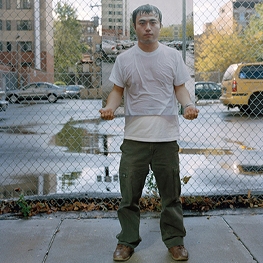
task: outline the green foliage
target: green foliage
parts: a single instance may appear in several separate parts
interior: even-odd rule
[[[64,76],[63,81],[67,83],[71,80],[66,78],[70,68],[75,70],[75,66],[78,61],[82,58],[82,54],[87,52],[89,48],[86,44],[81,42],[82,29],[81,25],[77,19],[76,9],[73,8],[70,4],[64,3],[59,2],[54,10],[57,16],[57,19],[54,24],[54,55],[55,75],[55,79],[62,79],[61,75]]]
[[[135,31],[135,30],[132,19],[132,15],[131,14],[130,25],[130,39],[132,40],[136,40],[137,38]]]
[[[65,82],[61,81],[57,81],[53,84],[60,86],[65,86],[67,84]]]
[[[191,40],[195,39],[194,38],[194,27],[193,18],[186,21],[186,39]],[[180,26],[179,31],[179,38],[181,38],[181,40],[183,36],[182,27],[183,26]]]
[[[23,194],[20,194],[19,198],[17,202],[18,205],[24,217],[28,217],[30,215],[31,207],[26,201]]]
[[[168,26],[170,27],[162,27],[161,30],[159,37],[160,40],[170,41],[174,40],[174,27],[172,26]]]
[[[61,131],[57,134],[55,138],[56,142],[56,145],[61,146],[66,146],[70,152],[82,152],[82,147],[84,143],[84,139],[86,135],[86,131],[85,130],[81,128],[77,128],[73,126],[72,125],[72,120],[71,120],[65,124]]]
[[[263,53],[262,49],[263,45],[263,4],[261,3],[262,4],[258,4],[255,6],[256,14],[252,16],[251,16],[249,24],[245,30],[244,35],[244,40],[243,42],[246,47],[246,51],[247,50],[252,61],[263,61]],[[250,40],[253,39],[253,41]]]
[[[231,33],[227,32],[226,33],[218,32],[215,28],[208,31],[201,35],[201,37],[195,40],[195,68],[196,72],[209,72],[220,71],[222,74],[227,69],[229,65],[242,62],[254,62],[263,60],[263,53],[262,49],[263,43],[263,4],[258,4],[256,7],[256,15],[252,16],[248,25],[244,31],[240,30],[234,23],[235,30]]]
[[[155,179],[154,174],[152,170],[150,170],[148,175],[147,176],[145,185],[148,191],[147,190],[147,194],[148,194],[155,197],[159,197],[159,193],[157,185]]]

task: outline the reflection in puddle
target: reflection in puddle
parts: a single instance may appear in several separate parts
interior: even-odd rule
[[[191,149],[180,148],[179,153],[182,154],[194,154],[198,155],[202,154],[207,156],[208,155],[231,155],[233,154],[230,150],[226,149],[199,149],[189,148]]]
[[[25,196],[77,193],[119,193],[119,188],[118,167],[119,159],[115,162],[109,162],[108,167],[102,162],[95,163],[93,167],[84,167],[72,168],[73,171],[67,170],[60,170],[60,173],[35,175],[27,174],[20,177],[10,178],[10,181],[5,181],[6,185],[0,184],[0,198],[9,198],[18,197],[18,194],[13,189],[20,188]],[[104,133],[109,134],[100,134],[98,126],[100,120],[95,120],[75,121],[71,120],[63,126],[62,130],[53,137],[52,143],[58,146],[67,147],[67,151],[71,152],[84,153],[108,156],[115,153],[120,159],[120,152],[115,150],[120,145],[122,140],[122,136],[120,132],[123,126],[118,124],[113,130],[105,129]],[[181,164],[186,170],[186,174],[190,175],[196,174],[206,166],[212,169],[218,169],[218,162],[211,162],[207,160],[209,156],[217,156],[222,161],[225,155],[233,155],[232,151],[228,149],[218,149],[210,148],[206,149],[192,148],[181,148],[179,152],[182,155],[187,154],[194,164],[190,166],[189,162]],[[223,163],[219,166],[230,173],[236,172],[236,174],[251,175],[263,174],[263,166],[236,165]],[[240,145],[241,149],[249,150],[252,148],[244,146],[241,142],[228,140],[227,141]],[[12,132],[18,131],[29,135],[27,128],[23,131],[20,126],[16,129],[12,127]],[[201,161],[206,158],[207,164]],[[186,156],[181,160],[186,162]],[[219,187],[216,183],[213,187],[217,188]],[[212,157],[217,161],[217,157]],[[225,184],[230,184],[226,181]]]
[[[107,174],[107,167],[100,167],[96,168],[84,167],[82,171],[70,172],[59,174],[31,175],[25,175],[20,178],[15,178],[12,180],[12,184],[0,185],[0,198],[3,199],[16,198],[20,195],[14,190],[18,187],[21,191],[25,196],[38,196],[56,194],[70,194],[89,193],[93,194],[110,193],[119,194],[119,179],[118,174],[112,166],[109,170],[113,172]],[[263,173],[263,166],[241,165],[227,166],[226,164],[221,168],[234,171],[238,175],[256,175],[261,176]],[[195,185],[194,177],[193,175],[190,182]],[[213,186],[216,189],[221,187],[217,183]],[[225,181],[221,184],[229,185],[229,181]],[[144,192],[145,194],[149,191],[147,187],[145,187]],[[195,169],[192,173],[196,173]],[[198,165],[197,169],[200,169]],[[239,180],[237,176],[237,180]]]
[[[29,130],[29,128],[33,128],[35,126],[31,124],[32,125],[21,125],[5,127],[0,127],[0,132],[3,132],[11,134],[22,134],[27,135],[38,134],[37,132]],[[37,125],[39,125],[38,123]]]
[[[258,166],[248,165],[237,165],[237,168],[239,172],[240,173],[248,175],[250,175],[263,174],[263,165]]]
[[[225,139],[226,142],[231,143],[237,144],[241,146],[239,147],[244,150],[255,150],[255,148],[250,147],[243,144],[242,142],[229,139]]]
[[[99,145],[98,147],[99,138],[98,133],[89,133],[86,129],[75,127],[71,124],[71,120],[69,122],[65,124],[61,131],[57,134],[55,135],[55,139],[54,143],[58,146],[62,146],[67,147],[69,152],[76,152],[81,153],[79,152],[99,154]]]
[[[26,196],[30,196],[39,195],[37,196],[45,195],[56,192],[57,179],[55,174],[41,174],[39,175],[27,174],[22,176],[14,178],[9,178],[12,179],[12,180],[10,184],[5,184],[7,185],[1,184],[0,187],[0,197],[1,199],[8,198],[14,198],[19,197],[20,193],[15,191],[15,189],[21,189],[22,193]]]
[[[119,193],[119,185],[118,180],[119,182],[118,174],[112,174],[110,175],[105,172],[107,167],[93,168],[88,168],[86,167],[80,172],[75,173],[75,175],[69,174],[64,174],[58,175],[57,193],[69,193],[78,192],[76,193],[91,192],[103,193],[110,192]]]

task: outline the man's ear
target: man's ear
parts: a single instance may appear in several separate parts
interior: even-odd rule
[[[133,26],[135,30],[136,28],[136,26],[133,22]]]

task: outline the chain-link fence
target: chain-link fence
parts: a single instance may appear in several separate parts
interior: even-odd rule
[[[20,197],[20,205],[27,199],[35,202],[35,211],[94,209],[116,209],[120,199],[118,169],[120,158],[120,146],[123,138],[124,122],[123,107],[118,107],[114,121],[104,121],[100,119],[99,110],[105,104],[106,98],[113,85],[108,79],[116,57],[136,44],[136,37],[131,22],[131,12],[143,2],[134,0],[66,1],[38,0],[0,1],[0,142],[0,187],[1,213],[12,210],[13,201]],[[158,41],[180,51],[193,78],[186,84],[200,112],[198,120],[186,121],[180,114],[181,138],[179,142],[182,191],[182,201],[185,208],[205,210],[225,206],[262,206],[263,174],[262,132],[263,94],[263,45],[262,41],[263,15],[263,1],[191,0],[166,1],[165,8],[162,1],[154,0],[148,2],[159,7],[163,14],[163,26]],[[153,174],[149,171],[141,204],[144,209],[152,210],[159,207],[158,194]],[[9,104],[6,110],[6,100]]]

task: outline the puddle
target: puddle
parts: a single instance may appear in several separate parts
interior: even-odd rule
[[[89,192],[104,193],[119,193],[119,180],[118,175],[112,168],[113,174],[109,174],[109,167],[101,167],[99,168],[85,168],[81,171],[72,172],[60,174],[29,175],[24,175],[18,178],[13,178],[12,183],[8,185],[1,184],[0,189],[0,199],[18,198],[21,192],[26,196],[39,196],[53,194],[85,193]]]
[[[193,149],[188,149],[180,148],[179,153],[182,154],[187,154],[204,155],[231,155],[233,154],[231,150],[225,149],[212,149],[214,148],[208,149],[197,149],[191,148]]]
[[[45,134],[43,133],[38,133],[34,131],[33,131],[29,129],[35,127],[33,126],[38,126],[42,124],[31,125],[33,124],[29,125],[24,125],[12,126],[4,127],[0,127],[0,132],[2,132],[10,134],[22,134],[26,135],[39,134]]]
[[[17,177],[9,177],[10,181],[0,185],[0,199],[18,198],[19,194],[15,189],[20,189],[25,196],[39,196],[57,194],[78,194],[82,193],[84,194],[88,193],[98,195],[96,194],[110,193],[119,194],[120,190],[118,173],[116,169],[116,164],[108,167],[85,167],[80,171],[76,171],[54,174],[40,174],[36,175],[28,174]],[[261,176],[263,173],[263,166],[237,165],[236,174],[241,176],[256,175]],[[194,177],[190,176],[180,179],[186,184],[186,179],[191,179],[191,183],[193,183]],[[233,167],[225,164],[223,168],[227,170],[233,169]],[[150,192],[147,183],[143,191],[145,193]],[[229,182],[226,181],[222,183],[229,186]],[[217,188],[221,188],[218,184]],[[239,182],[239,177],[236,177]]]
[[[248,175],[252,175],[263,174],[263,165],[255,166],[257,165],[237,165],[237,169],[240,171],[238,172],[244,174]]]
[[[243,144],[242,142],[229,139],[225,139],[226,142],[235,144],[239,145],[241,149],[246,150],[255,150],[255,148],[250,147]]]
[[[64,125],[61,131],[54,136],[50,142],[50,144],[62,147],[66,147],[68,152],[84,153],[93,154],[101,154],[108,155],[109,152],[108,147],[108,139],[113,135],[100,134],[98,131],[98,118],[93,120],[75,121],[71,120]],[[85,128],[81,127],[81,125],[85,124]]]

